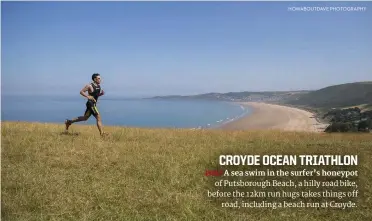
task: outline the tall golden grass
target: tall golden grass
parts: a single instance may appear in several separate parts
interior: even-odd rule
[[[63,134],[64,125],[35,123],[11,122],[2,122],[2,181],[1,214],[2,220],[349,220],[372,220],[372,134],[325,134],[294,132],[266,131],[230,131],[214,130],[156,129],[113,127],[105,127],[110,136],[101,139],[95,126],[72,125],[70,135]],[[359,172],[360,195],[358,208],[343,210],[329,208],[325,209],[294,208],[290,209],[239,209],[223,208],[207,197],[207,189],[213,189],[213,183],[217,178],[205,177],[205,170],[218,168],[218,155],[226,153],[243,154],[358,154],[360,159]]]

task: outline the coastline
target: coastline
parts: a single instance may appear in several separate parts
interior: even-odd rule
[[[273,129],[291,131],[313,131],[320,132],[325,130],[320,129],[328,125],[317,121],[315,114],[301,108],[282,105],[259,102],[226,102],[234,105],[241,106],[243,110],[244,108],[249,109],[249,111],[245,111],[240,115],[213,122],[213,120],[200,126],[190,128],[186,126],[142,126],[138,125],[132,127],[157,128],[169,128],[192,129],[192,130],[199,129],[204,129],[211,130],[209,129],[238,130],[248,130],[252,129],[257,130],[268,130]],[[123,124],[117,122],[112,124],[104,120],[104,126],[119,126],[130,127],[130,125],[125,123]],[[62,121],[49,120],[47,121],[29,120],[25,122],[54,123],[62,123]],[[88,122],[83,122],[78,124],[90,125],[94,125],[95,123],[92,119]],[[7,119],[2,119],[2,122],[7,121],[14,121]],[[221,108],[220,106],[216,106],[212,109]],[[14,120],[17,121],[24,121],[22,120]]]
[[[294,131],[317,132],[323,132],[327,124],[323,124],[317,121],[314,113],[297,108],[274,104],[263,103],[259,102],[239,102],[237,103],[248,107],[252,109],[252,113],[248,115],[228,123],[222,125],[217,129],[228,130],[273,130]]]

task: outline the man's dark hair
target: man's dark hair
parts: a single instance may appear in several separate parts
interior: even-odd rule
[[[92,80],[94,80],[97,76],[101,76],[100,75],[99,73],[94,73],[92,76]]]

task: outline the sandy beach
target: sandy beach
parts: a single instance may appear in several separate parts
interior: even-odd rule
[[[254,102],[242,102],[238,104],[240,104],[248,106],[253,109],[253,113],[247,116],[221,126],[220,129],[233,130],[263,129],[270,129],[288,131],[297,131],[318,132],[322,132],[327,125],[319,123],[314,117],[313,113],[303,110],[295,108],[285,106],[270,104]]]

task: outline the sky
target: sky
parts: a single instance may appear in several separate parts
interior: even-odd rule
[[[96,72],[100,73],[103,79],[102,86],[108,96],[127,96],[188,95],[213,92],[313,90],[336,84],[372,80],[372,2],[314,2],[310,3],[298,2],[1,2],[1,80],[2,94],[57,95],[77,95],[82,87],[91,81],[91,75]],[[343,7],[348,6],[367,7],[367,11],[351,12],[313,12],[289,11],[287,7],[314,6]]]

